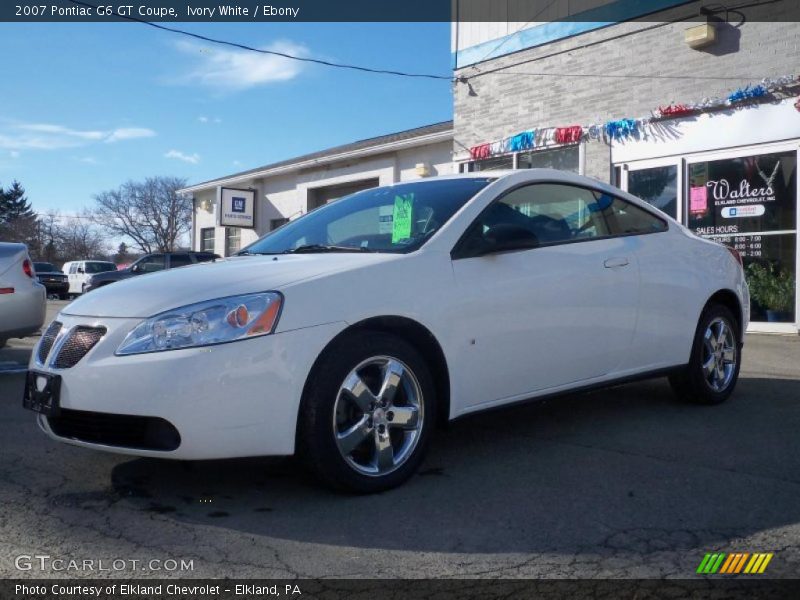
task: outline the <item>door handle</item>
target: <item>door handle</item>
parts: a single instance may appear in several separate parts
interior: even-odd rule
[[[613,268],[624,267],[628,265],[629,261],[627,257],[613,257],[615,258],[610,258],[604,261],[605,268]]]

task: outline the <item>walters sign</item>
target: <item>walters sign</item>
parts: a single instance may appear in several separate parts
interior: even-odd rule
[[[792,151],[693,163],[689,165],[689,188],[688,225],[699,235],[733,235],[747,233],[758,233],[795,229],[796,191],[796,153]]]
[[[251,228],[255,228],[255,190],[247,189],[238,189],[221,187],[219,195],[219,225],[224,226]]]

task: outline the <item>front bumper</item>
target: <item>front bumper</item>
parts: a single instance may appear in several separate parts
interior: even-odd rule
[[[65,333],[77,325],[107,328],[106,334],[74,367],[59,370],[50,365],[50,357],[43,363],[38,360],[38,346],[34,350],[30,365],[32,369],[62,375],[60,405],[69,418],[84,417],[92,421],[92,430],[68,429],[42,415],[38,416],[40,427],[52,438],[72,444],[126,454],[183,459],[204,459],[293,454],[296,424],[300,400],[307,376],[319,353],[344,325],[333,323],[214,346],[127,356],[115,356],[114,351],[140,319],[95,319],[84,317],[59,315]],[[175,450],[153,450],[123,435],[127,430],[125,416],[165,421],[177,430],[179,441]]]
[[[69,282],[67,281],[62,282],[54,281],[44,281],[40,280],[40,283],[45,286],[46,290],[48,294],[64,294],[68,293],[69,287]]]

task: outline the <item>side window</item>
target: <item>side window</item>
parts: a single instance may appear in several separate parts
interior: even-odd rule
[[[156,272],[165,269],[165,257],[161,254],[157,254],[143,259],[139,264],[139,270],[144,273]]]
[[[77,271],[77,263],[72,263],[70,266],[69,270],[69,274],[75,274]]]
[[[542,183],[518,188],[500,199],[495,206],[495,214],[507,221],[528,228],[536,237],[539,245],[561,243],[577,239],[607,236],[609,232],[603,218],[598,218],[595,195],[588,189],[561,184],[546,184]],[[508,210],[513,208],[513,214]]]
[[[175,268],[192,264],[191,257],[187,254],[172,254],[170,257],[170,268]]]
[[[598,195],[598,204],[610,204],[611,215],[608,220],[611,227],[611,235],[618,235],[643,234],[663,231],[667,230],[667,222],[653,214],[622,199],[605,195]]]
[[[624,235],[649,233],[667,230],[667,225],[665,221],[647,211],[619,198],[598,191],[566,184],[548,183],[538,183],[517,188],[498,199],[486,209],[472,226],[459,245],[458,254],[464,256],[474,256],[498,250],[522,249]]]
[[[590,190],[569,185],[544,183],[529,185],[515,189],[500,198],[487,208],[472,227],[462,243],[463,252],[468,256],[482,253],[490,249],[501,238],[506,245],[510,241],[514,248],[520,249],[557,244],[609,235],[608,225],[597,205],[595,194]]]

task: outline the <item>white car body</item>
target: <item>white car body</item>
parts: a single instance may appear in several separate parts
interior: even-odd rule
[[[23,337],[38,332],[45,320],[46,308],[46,289],[35,278],[26,274],[23,266],[26,260],[32,270],[32,264],[25,245],[16,243],[0,243],[0,340],[15,337]]]
[[[30,369],[61,375],[61,407],[74,410],[160,417],[172,423],[180,433],[180,446],[170,452],[111,446],[56,435],[40,414],[39,423],[48,435],[63,442],[128,454],[193,459],[293,454],[300,401],[314,361],[337,335],[366,320],[385,318],[429,331],[440,348],[447,368],[443,373],[447,416],[451,419],[488,408],[620,380],[660,373],[689,362],[693,339],[703,307],[712,296],[722,291],[737,301],[742,332],[748,323],[749,298],[741,267],[725,247],[695,236],[681,225],[640,200],[606,184],[550,169],[461,175],[456,177],[498,177],[469,201],[419,249],[408,254],[342,253],[236,257],[199,268],[177,269],[104,287],[66,306],[57,318],[63,325],[62,336],[75,326],[104,326],[108,332],[96,346],[71,369],[55,369],[51,362],[60,341],[43,363],[34,350]],[[668,221],[666,232],[615,237],[456,260],[450,254],[465,230],[494,198],[522,184],[543,181],[586,186],[615,195]],[[114,355],[125,337],[142,320],[172,308],[219,297],[274,290],[284,295],[282,311],[274,334],[220,345],[125,356]]]
[[[70,261],[65,263],[62,267],[62,272],[68,276],[69,286],[68,293],[77,295],[84,293],[84,289],[93,273],[89,271],[88,264],[104,266],[104,271],[98,271],[96,272],[112,271],[117,269],[116,265],[112,262],[108,261],[92,260],[82,260],[80,261]]]

